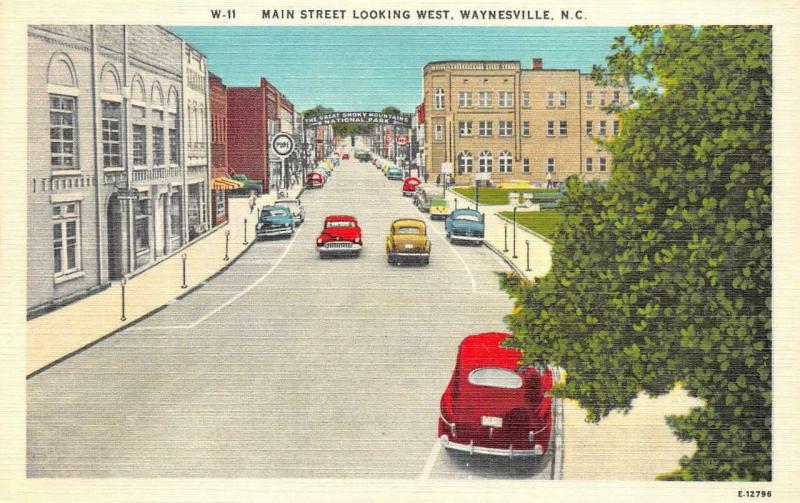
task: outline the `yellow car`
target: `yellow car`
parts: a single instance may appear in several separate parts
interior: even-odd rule
[[[400,265],[404,261],[410,261],[419,262],[426,265],[429,263],[431,244],[427,237],[426,230],[426,225],[422,220],[414,219],[398,219],[393,222],[390,227],[389,234],[386,239],[386,250],[388,263]]]
[[[381,168],[382,174],[386,175],[386,173],[391,166],[391,164],[387,162],[385,162],[382,166]]]

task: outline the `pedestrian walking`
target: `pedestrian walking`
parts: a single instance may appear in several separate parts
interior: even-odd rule
[[[424,181],[427,185],[429,178],[429,173],[426,171],[424,174]]]
[[[251,191],[249,198],[249,202],[250,212],[252,214],[255,207],[257,198],[255,192]]]
[[[548,189],[552,188],[552,176],[551,172],[548,171],[546,174],[546,179],[547,183],[546,184],[546,188]]]

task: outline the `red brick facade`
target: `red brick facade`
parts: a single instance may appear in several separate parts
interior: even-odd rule
[[[270,121],[274,121],[273,132],[281,131],[281,109],[293,116],[294,108],[292,103],[262,76],[259,87],[240,88],[232,87],[227,89],[227,140],[228,168],[231,173],[244,174],[249,178],[261,181],[263,190],[268,192],[269,184],[269,147]]]
[[[210,97],[212,144],[211,142],[212,178],[228,177],[227,128],[227,89],[220,78],[209,71],[209,91]],[[213,225],[216,226],[228,220],[228,204],[227,195],[224,191],[212,190],[212,205]]]

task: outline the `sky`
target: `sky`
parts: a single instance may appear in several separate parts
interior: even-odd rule
[[[260,77],[265,77],[293,102],[297,110],[302,111],[320,104],[341,111],[377,111],[392,105],[411,113],[422,100],[422,67],[429,62],[440,60],[519,60],[524,68],[530,68],[532,58],[543,58],[544,68],[591,70],[593,64],[603,64],[615,36],[627,33],[624,27],[558,28],[424,27],[169,27],[207,57],[210,71],[221,77],[227,86],[258,86]]]

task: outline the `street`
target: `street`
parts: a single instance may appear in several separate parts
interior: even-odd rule
[[[443,223],[431,221],[400,195],[401,182],[388,181],[370,164],[344,160],[324,188],[303,193],[306,220],[292,238],[260,241],[226,271],[154,315],[27,381],[28,475],[32,477],[156,477],[561,478],[551,452],[539,463],[510,463],[507,459],[451,455],[439,447],[436,430],[440,397],[452,373],[459,341],[471,333],[506,330],[502,320],[513,304],[499,288],[497,274],[509,267],[486,247],[452,246],[444,239]],[[383,243],[392,220],[402,217],[423,218],[433,245],[429,267],[388,265]],[[332,214],[356,215],[363,230],[364,248],[360,257],[320,260],[314,244],[325,216]]]

